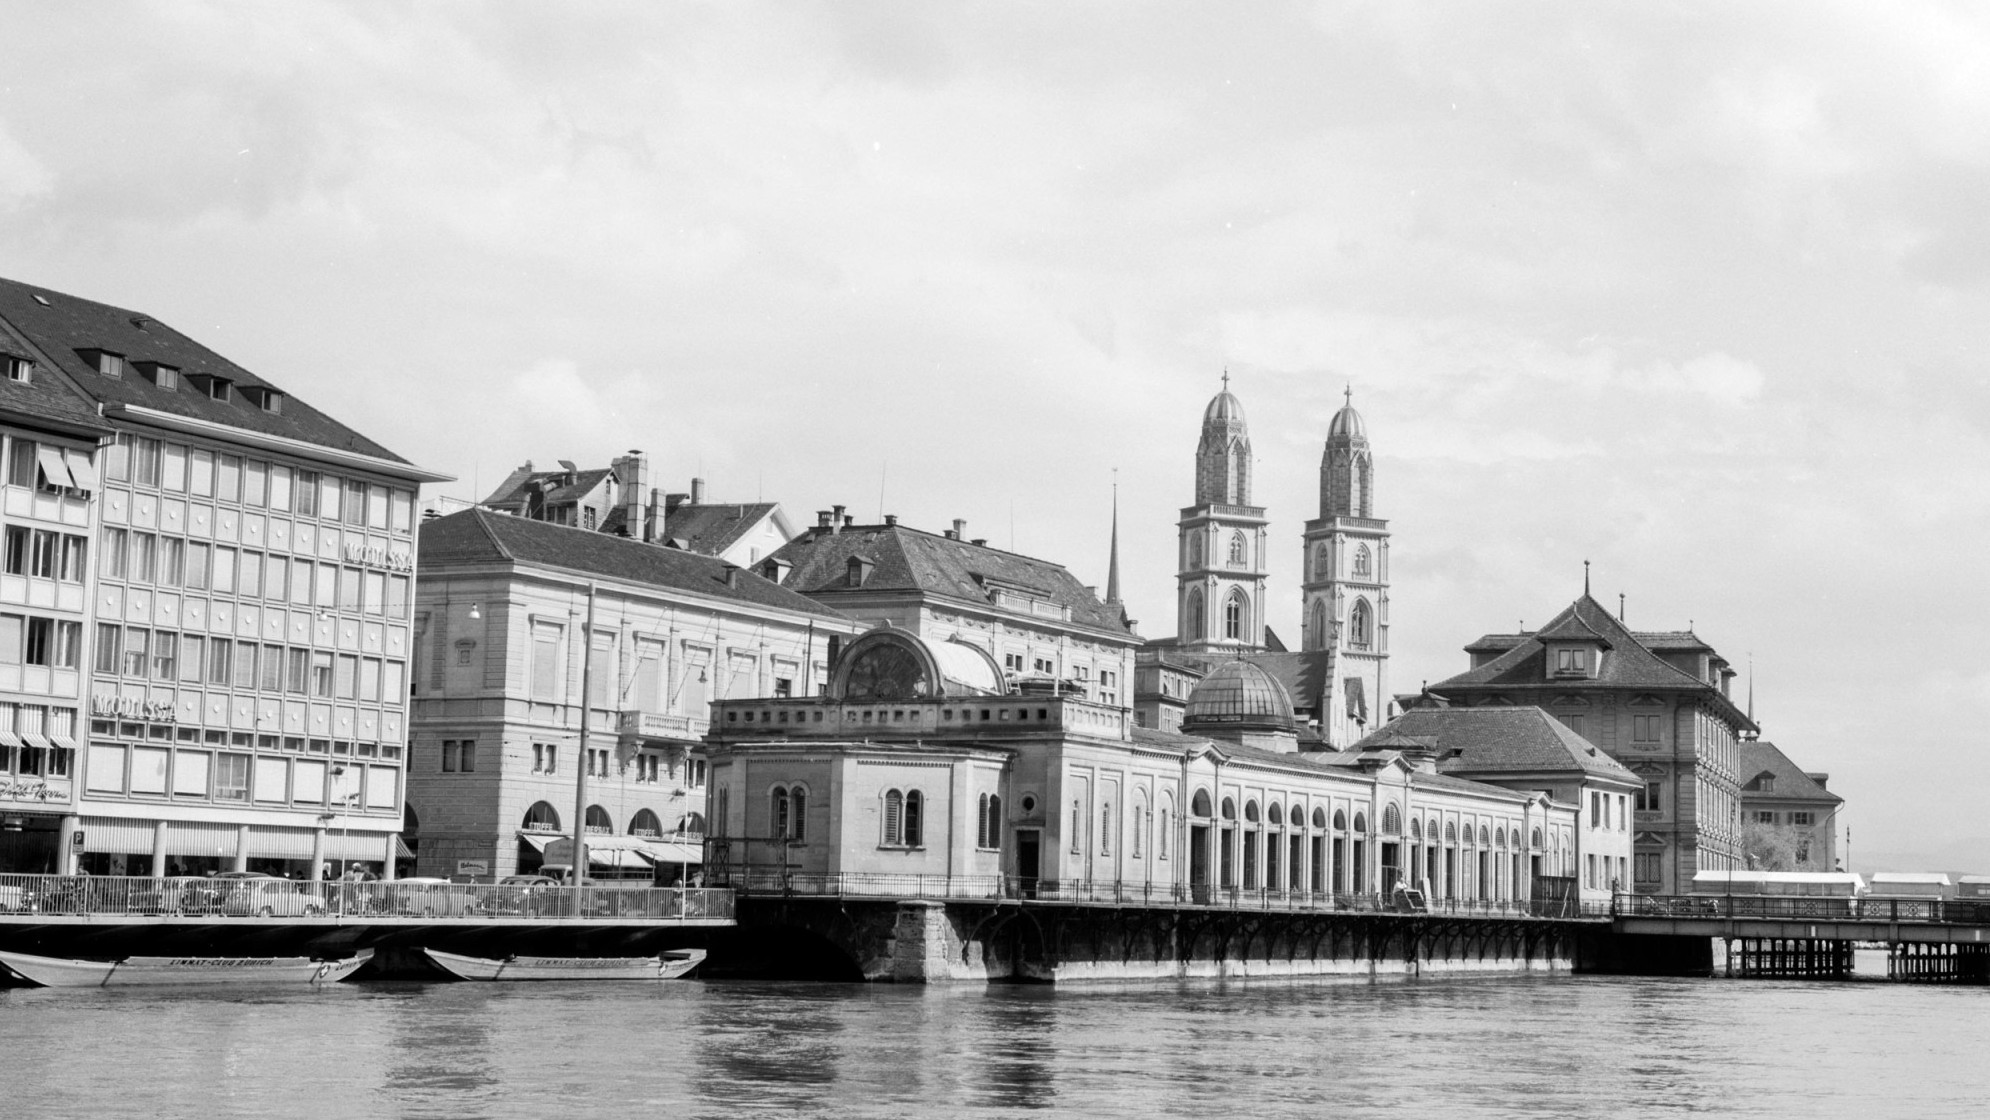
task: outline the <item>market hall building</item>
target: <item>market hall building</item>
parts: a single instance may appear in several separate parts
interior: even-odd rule
[[[711,867],[717,882],[834,883],[845,893],[890,893],[914,882],[930,895],[1201,902],[1248,893],[1295,904],[1331,904],[1333,895],[1390,895],[1399,884],[1469,904],[1515,903],[1545,893],[1570,897],[1575,854],[1576,810],[1542,793],[1509,789],[1440,774],[1432,759],[1390,751],[1300,753],[1291,701],[1275,678],[1247,661],[1228,661],[1204,677],[1188,699],[1181,733],[1135,727],[1128,706],[1091,699],[1082,689],[1020,689],[980,644],[887,626],[871,630],[841,651],[824,697],[719,701],[706,747],[711,767]]]
[[[88,572],[80,573],[59,559],[55,578],[43,584],[31,529],[27,597],[66,615],[80,574],[88,625],[76,651],[56,642],[45,676],[59,693],[64,671],[89,680],[87,747],[72,766],[54,871],[119,875],[254,869],[316,877],[329,863],[359,862],[390,876],[400,855],[415,504],[421,482],[444,481],[151,316],[12,281],[0,281],[0,319],[11,358],[32,363],[32,374],[79,395],[108,431],[95,457],[37,454],[38,478],[8,483],[8,525],[25,515],[75,528],[89,521]],[[25,745],[80,740],[82,728],[64,728],[68,707],[22,697],[14,704],[12,733]],[[95,492],[94,517],[83,514],[82,492]],[[44,656],[30,642],[22,658]]]

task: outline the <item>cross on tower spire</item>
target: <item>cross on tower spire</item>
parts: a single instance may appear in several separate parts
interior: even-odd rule
[[[1224,391],[1227,391],[1230,378],[1226,366],[1223,371],[1221,380],[1222,380]]]
[[[1344,396],[1347,407],[1351,407],[1351,383],[1349,383],[1344,390]]]

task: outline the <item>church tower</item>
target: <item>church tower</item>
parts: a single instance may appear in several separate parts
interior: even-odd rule
[[[1252,505],[1250,488],[1252,460],[1250,441],[1241,404],[1228,390],[1227,372],[1223,389],[1207,406],[1196,453],[1195,504],[1182,510],[1179,526],[1177,640],[1182,651],[1205,653],[1250,652],[1264,649],[1267,522],[1262,508]]]
[[[1388,523],[1373,516],[1374,474],[1373,458],[1362,417],[1352,408],[1350,387],[1345,406],[1332,418],[1322,460],[1320,516],[1304,525],[1302,649],[1331,653],[1320,731],[1334,747],[1344,749],[1387,721],[1390,695],[1387,689],[1388,629]]]

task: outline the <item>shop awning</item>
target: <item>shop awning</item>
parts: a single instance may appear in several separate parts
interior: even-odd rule
[[[702,864],[702,845],[638,836],[605,834],[586,837],[590,866],[603,867],[642,868],[658,863],[671,864]],[[521,833],[520,837],[530,843],[542,838],[547,843],[535,845],[554,863],[571,862],[572,837],[548,835],[537,838]]]
[[[519,832],[518,839],[538,852],[543,854],[550,844],[567,838],[555,833],[529,832]]]
[[[46,749],[54,746],[49,737],[36,733],[21,733],[20,738],[26,746]]]
[[[23,741],[20,736],[10,729],[0,729],[0,745],[11,747],[20,747],[24,745]]]

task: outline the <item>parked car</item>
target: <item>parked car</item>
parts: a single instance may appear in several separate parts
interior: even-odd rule
[[[305,884],[272,876],[249,873],[241,873],[227,880],[220,910],[225,916],[292,917],[322,915],[325,909],[322,900],[315,894],[307,893]]]
[[[443,878],[413,877],[371,885],[382,891],[390,913],[422,917],[444,917],[461,916],[479,912],[481,907],[474,891]]]
[[[560,885],[555,879],[541,875],[514,875],[501,878],[491,892],[489,908],[495,913],[528,916],[556,913],[562,900],[559,891]]]

